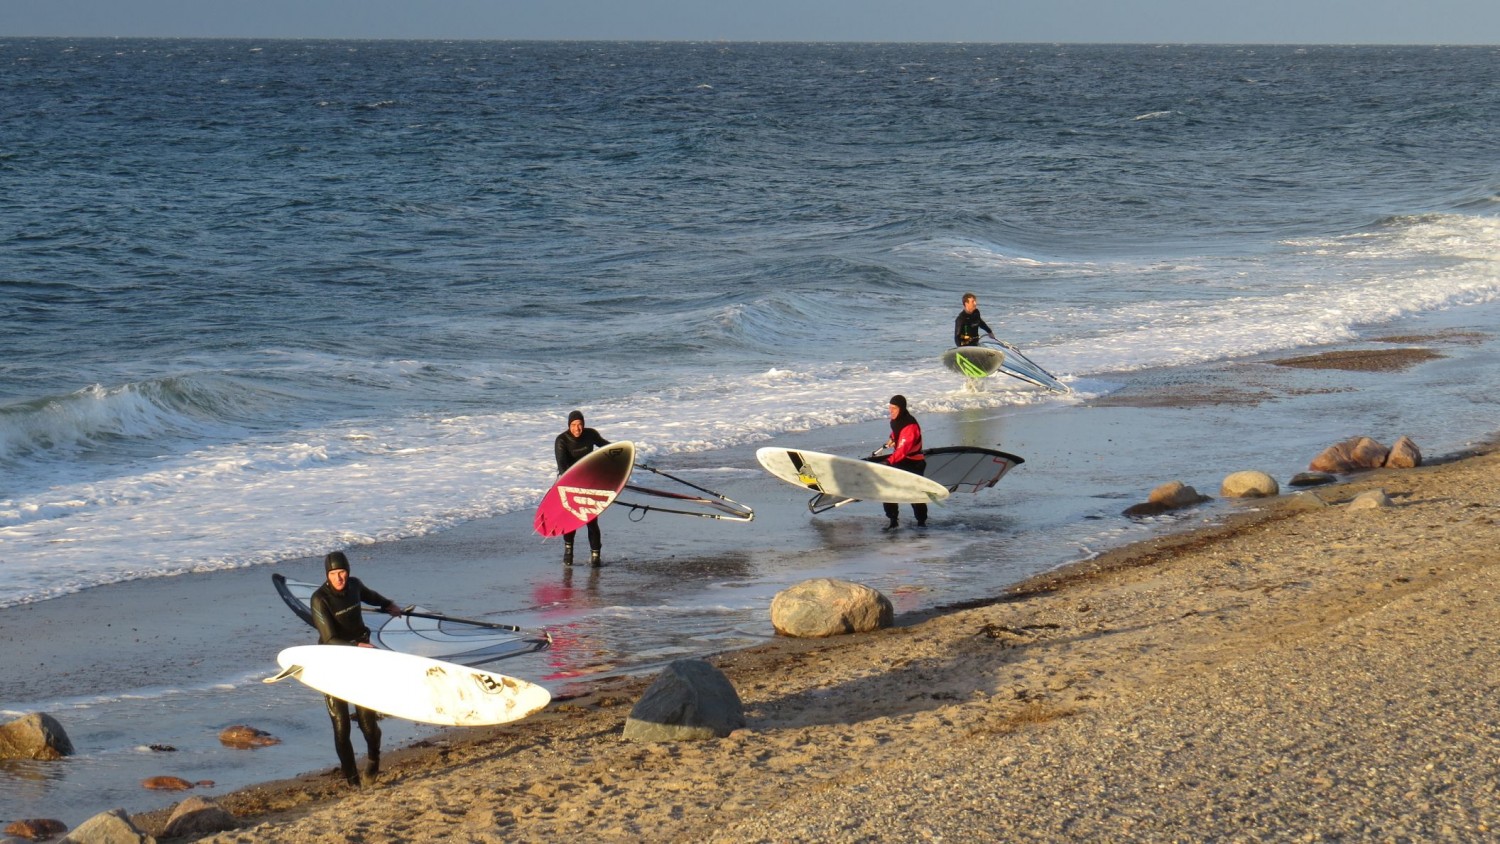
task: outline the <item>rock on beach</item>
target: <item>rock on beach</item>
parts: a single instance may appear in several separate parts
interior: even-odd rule
[[[771,621],[776,633],[786,636],[819,638],[851,633],[867,632],[889,626],[894,618],[894,609],[888,597],[867,586],[836,578],[817,578],[804,581],[778,593],[771,603]]]
[[[48,761],[61,759],[74,753],[73,745],[62,725],[48,713],[30,713],[0,726],[0,759],[25,759]]]

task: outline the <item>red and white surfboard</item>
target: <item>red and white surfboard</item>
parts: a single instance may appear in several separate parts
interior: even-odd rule
[[[534,520],[534,529],[541,535],[551,537],[574,531],[594,520],[613,502],[628,481],[634,466],[634,447],[632,442],[613,442],[586,455],[561,475],[540,501]]]

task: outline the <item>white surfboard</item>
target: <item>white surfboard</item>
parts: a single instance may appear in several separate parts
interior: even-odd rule
[[[875,463],[816,452],[772,447],[757,450],[757,459],[769,473],[789,483],[815,491],[844,498],[895,503],[928,503],[940,501],[950,496],[949,490],[937,482],[883,463]]]
[[[551,694],[540,686],[505,675],[395,651],[340,645],[307,645],[283,649],[277,658],[284,671],[263,682],[274,682],[291,676],[316,690],[381,713],[418,722],[450,726],[476,726],[500,724],[519,720],[547,706]]]

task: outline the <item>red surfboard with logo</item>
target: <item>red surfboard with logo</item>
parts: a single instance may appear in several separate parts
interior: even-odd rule
[[[634,447],[632,442],[613,442],[586,455],[561,475],[540,501],[534,520],[534,529],[541,535],[551,537],[574,531],[594,520],[612,503],[627,483],[634,467]]]

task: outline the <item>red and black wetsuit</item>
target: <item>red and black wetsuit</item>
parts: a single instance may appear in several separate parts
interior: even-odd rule
[[[926,466],[920,426],[908,411],[902,409],[896,418],[891,421],[892,438],[894,442],[892,454],[886,459],[889,465],[924,476]],[[918,526],[925,525],[929,507],[924,503],[912,503],[912,510]],[[894,526],[899,514],[899,504],[882,503],[885,514]]]
[[[392,602],[351,576],[342,591],[335,590],[327,581],[313,594],[310,604],[314,625],[319,632],[319,644],[355,646],[369,641],[370,633],[362,618],[362,603],[386,608]],[[360,781],[351,739],[351,719],[348,702],[326,694],[325,701],[333,727],[335,744],[343,776],[353,785]],[[378,773],[381,735],[377,712],[355,705],[354,716],[366,741],[368,759],[367,770],[371,776]]]

